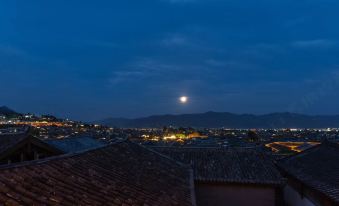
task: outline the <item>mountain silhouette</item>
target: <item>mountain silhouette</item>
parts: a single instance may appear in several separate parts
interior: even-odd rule
[[[205,112],[207,113],[172,115],[158,115],[141,118],[132,119],[122,118],[110,118],[94,122],[113,127],[138,128],[156,128],[166,126],[209,128],[219,128],[223,127],[228,128],[339,128],[339,115],[308,115],[284,112],[286,113],[274,113],[262,115],[244,114],[237,114],[225,112]]]

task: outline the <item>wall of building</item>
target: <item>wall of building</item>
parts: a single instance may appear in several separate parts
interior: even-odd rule
[[[276,190],[272,187],[241,185],[232,184],[232,185],[217,184],[195,183],[197,204],[199,206],[223,206],[227,205],[234,206],[276,206]]]
[[[289,206],[317,206],[311,202],[307,197],[303,196],[292,187],[288,185],[287,184],[284,188],[284,197],[285,203]]]

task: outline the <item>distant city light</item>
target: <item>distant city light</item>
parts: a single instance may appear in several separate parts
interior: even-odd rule
[[[183,96],[179,98],[180,102],[184,104],[185,103],[187,103],[188,99],[188,97],[187,96]]]

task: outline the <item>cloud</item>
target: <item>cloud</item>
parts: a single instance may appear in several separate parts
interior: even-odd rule
[[[329,48],[338,46],[339,44],[338,44],[339,42],[337,41],[326,39],[316,39],[314,40],[296,41],[292,43],[292,47],[293,46],[297,48]]]
[[[113,42],[107,41],[102,41],[95,40],[91,41],[87,41],[84,43],[90,46],[100,47],[107,48],[114,48],[118,47],[118,44]]]
[[[178,34],[173,34],[171,35],[170,35],[165,38],[161,41],[162,44],[166,46],[180,46],[187,45],[189,44],[189,40],[187,38],[182,35]]]
[[[166,76],[166,73],[169,73],[180,70],[177,66],[169,64],[163,63],[159,61],[154,60],[150,58],[142,58],[134,61],[122,67],[121,69],[117,71],[113,71],[109,80],[109,83],[112,85],[120,84],[133,81],[137,81],[149,79],[156,76],[157,76],[158,81],[161,77],[162,76]]]
[[[162,47],[166,49],[175,49],[176,55],[180,55],[189,56],[193,53],[197,54],[198,53],[203,54],[203,53],[207,54],[211,54],[224,53],[225,49],[219,45],[209,44],[207,39],[209,38],[205,28],[200,27],[200,28],[188,26],[175,32],[163,34],[161,38],[156,41],[157,46]],[[167,50],[161,50],[164,51],[169,51]],[[206,38],[201,38],[203,36]]]
[[[245,61],[230,60],[224,61],[226,60],[221,60],[210,58],[211,59],[207,59],[204,63],[208,66],[208,68],[216,68],[226,69],[231,72],[238,71],[248,71],[254,68],[258,68],[256,66],[250,63],[248,63]]]
[[[109,81],[110,81],[111,84],[117,84],[122,83],[129,80],[133,80],[143,78],[145,75],[146,74],[140,71],[116,71],[118,72],[113,72],[113,73]]]
[[[282,25],[287,28],[291,28],[292,26],[292,28],[299,27],[305,24],[306,23],[311,21],[311,17],[307,16],[304,16],[300,17],[293,19],[288,20]]]
[[[25,57],[29,56],[27,52],[19,48],[8,45],[0,45],[0,53],[11,56],[16,56]]]
[[[138,83],[155,83],[162,84],[166,82],[171,82],[171,83],[179,81],[201,79],[202,75],[207,75],[214,71],[210,68],[203,66],[199,64],[185,63],[174,63],[169,60],[164,59],[144,58],[139,58],[123,66],[117,71],[113,71],[109,79],[109,84],[112,85],[127,83],[131,82]]]

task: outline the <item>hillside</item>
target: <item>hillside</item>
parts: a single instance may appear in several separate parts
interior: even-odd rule
[[[18,115],[20,114],[11,109],[5,106],[1,106],[0,109],[0,115],[5,116],[13,116]]]

